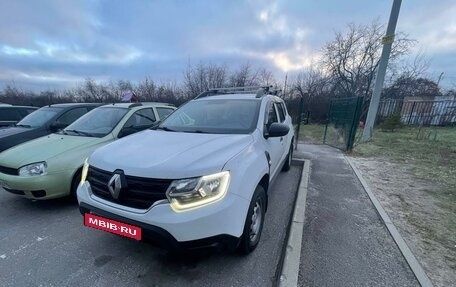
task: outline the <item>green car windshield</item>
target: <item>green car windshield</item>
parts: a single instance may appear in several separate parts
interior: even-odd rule
[[[112,132],[112,131],[129,110],[125,108],[111,107],[100,107],[93,110],[86,114],[64,129],[61,133],[80,136],[102,137]]]
[[[18,122],[16,126],[36,128],[40,127],[46,124],[52,118],[58,113],[62,110],[62,108],[50,107],[43,107],[33,112],[25,117],[20,121]]]

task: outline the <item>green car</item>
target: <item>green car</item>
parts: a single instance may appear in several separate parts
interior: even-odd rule
[[[60,132],[39,138],[14,147],[0,153],[0,187],[11,193],[32,199],[42,200],[67,196],[75,193],[80,180],[81,172],[84,160],[97,148],[120,138],[149,128],[173,112],[176,108],[167,104],[159,103],[119,103],[101,106],[83,116]]]

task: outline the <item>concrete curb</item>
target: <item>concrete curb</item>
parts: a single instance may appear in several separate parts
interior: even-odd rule
[[[292,221],[290,226],[285,254],[278,286],[282,287],[297,286],[300,263],[301,249],[302,238],[305,216],[305,209],[308,186],[308,182],[310,174],[310,160],[293,159],[295,160],[304,162],[300,183],[298,188],[298,192],[292,216]]]
[[[369,187],[367,183],[362,176],[362,174],[348,157],[345,157],[348,162],[358,178],[364,189],[368,195],[370,199],[394,240],[411,269],[421,286],[426,287],[432,287],[433,285],[423,269],[416,258],[411,251],[405,241],[400,234],[386,212],[381,205]]]

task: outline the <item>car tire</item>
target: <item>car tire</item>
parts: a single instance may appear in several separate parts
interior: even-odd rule
[[[267,201],[265,189],[260,185],[258,185],[255,191],[251,201],[245,222],[243,233],[241,237],[240,243],[238,249],[243,254],[248,254],[252,252],[257,246],[260,240],[264,222],[266,206]]]
[[[78,170],[75,174],[72,181],[70,193],[70,198],[77,200],[77,189],[81,180],[81,170]]]
[[[293,142],[290,146],[289,151],[286,158],[285,162],[282,168],[282,171],[289,171],[291,167],[293,151]]]

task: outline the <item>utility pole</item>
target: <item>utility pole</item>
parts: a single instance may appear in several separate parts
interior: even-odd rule
[[[373,93],[371,98],[368,112],[365,126],[363,131],[362,140],[364,142],[368,141],[371,139],[377,113],[379,105],[381,93],[383,86],[386,71],[391,50],[394,39],[395,30],[402,0],[394,0],[388,24],[386,34],[382,39],[383,48],[380,60],[375,84]]]

